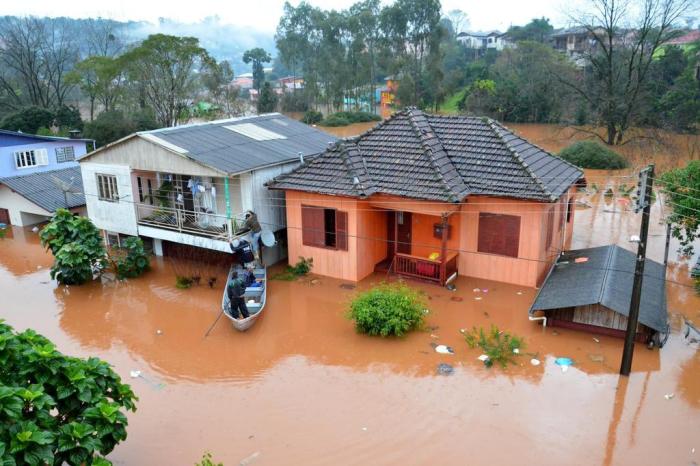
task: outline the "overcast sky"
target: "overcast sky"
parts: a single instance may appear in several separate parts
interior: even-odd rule
[[[196,22],[208,16],[219,16],[222,22],[249,27],[268,32],[274,32],[282,12],[284,0],[198,0],[194,1],[174,0],[167,1],[157,0],[0,0],[0,15],[30,15],[47,16],[94,17],[98,16],[120,20],[143,20],[154,22],[160,17],[165,17],[182,22]],[[511,25],[523,24],[535,17],[548,16],[557,27],[566,24],[564,8],[567,3],[561,0],[442,0],[443,13],[457,8],[465,11],[469,17],[471,30],[507,29]],[[355,0],[312,0],[309,2],[319,7],[342,9],[351,5]],[[295,6],[301,0],[291,0]],[[387,0],[381,0],[385,3],[392,3]]]

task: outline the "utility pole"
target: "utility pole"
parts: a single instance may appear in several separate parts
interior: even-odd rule
[[[642,210],[642,218],[640,230],[640,240],[638,245],[632,293],[628,316],[627,328],[624,343],[624,348],[620,370],[620,374],[626,376],[630,374],[633,356],[635,338],[638,321],[645,262],[651,204],[652,189],[654,174],[654,165],[651,164],[640,172],[635,210],[636,213]]]

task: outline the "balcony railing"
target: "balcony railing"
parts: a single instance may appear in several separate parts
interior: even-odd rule
[[[436,282],[442,285],[457,271],[457,254],[449,255],[446,261],[428,259],[423,257],[397,253],[395,257],[395,273],[412,278]]]
[[[140,225],[148,226],[176,231],[220,240],[229,241],[234,237],[247,232],[243,229],[244,219],[244,214],[234,214],[231,219],[224,215],[207,212],[198,212],[168,207],[164,207],[146,204],[136,204],[137,218]]]

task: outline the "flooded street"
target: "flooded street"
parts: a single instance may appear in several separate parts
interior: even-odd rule
[[[623,340],[564,329],[543,328],[527,319],[527,311],[537,290],[460,277],[455,293],[433,285],[410,282],[425,292],[429,306],[426,330],[396,340],[358,336],[344,313],[353,294],[387,278],[378,273],[352,288],[340,280],[309,276],[294,282],[272,281],[265,314],[246,334],[236,331],[222,318],[206,339],[204,335],[219,314],[222,288],[203,285],[187,290],[176,289],[173,268],[168,259],[152,259],[153,269],[141,278],[122,282],[60,288],[48,275],[53,258],[40,247],[37,233],[16,227],[0,244],[0,317],[19,330],[30,327],[54,341],[62,353],[79,356],[95,355],[109,362],[138,395],[137,412],[129,415],[128,438],[109,457],[115,464],[192,465],[207,451],[227,466],[246,460],[253,465],[390,464],[415,465],[510,464],[575,465],[700,464],[700,352],[684,343],[680,331],[683,316],[700,324],[700,299],[691,287],[688,258],[678,258],[674,241],[671,245],[667,291],[673,334],[661,352],[636,345],[632,376],[618,377]],[[596,184],[600,192],[581,197],[591,208],[577,207],[572,248],[616,244],[636,251],[628,236],[638,233],[640,219],[628,210],[626,197],[603,197],[604,187],[637,183],[631,172],[588,171],[588,185]],[[486,369],[478,359],[480,350],[467,348],[459,329],[494,325],[523,337],[527,345],[516,367]],[[659,201],[653,206],[648,256],[663,262],[665,236]],[[553,362],[556,357],[571,357],[576,364],[565,373]],[[452,345],[455,355],[436,354],[430,343]],[[436,374],[440,362],[456,367],[451,377]],[[558,150],[517,126],[523,135],[551,150]],[[131,370],[141,370],[142,377],[130,378]],[[529,359],[538,358],[543,364],[533,367]]]

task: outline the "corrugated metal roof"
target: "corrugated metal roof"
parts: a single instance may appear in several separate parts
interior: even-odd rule
[[[68,168],[48,171],[12,177],[0,178],[0,182],[38,206],[50,212],[54,212],[57,208],[72,208],[85,205],[85,198],[83,192],[83,184],[79,165]],[[56,180],[70,186],[75,192],[68,192],[66,196]],[[68,202],[66,205],[66,197]]]
[[[157,144],[164,140],[163,145],[171,149],[175,147],[186,156],[202,164],[229,174],[240,173],[297,159],[300,153],[306,157],[316,155],[324,151],[330,143],[337,141],[336,137],[280,114],[275,113],[264,115],[223,120],[156,130],[137,133],[142,137]],[[271,133],[276,138],[268,138]],[[232,125],[236,130],[231,130]]]
[[[74,138],[63,137],[55,136],[47,136],[30,134],[17,131],[13,131],[0,129],[0,135],[4,134],[12,136],[22,137],[27,138],[38,140],[53,141],[67,141],[94,142],[94,139]]]
[[[628,317],[637,255],[616,245],[598,247],[570,251],[561,257],[543,285],[529,312],[587,305],[600,304],[624,316]],[[646,258],[640,307],[639,322],[658,331],[665,331],[668,318],[667,314],[665,280],[665,266]],[[576,263],[575,258],[586,257],[588,261]]]

